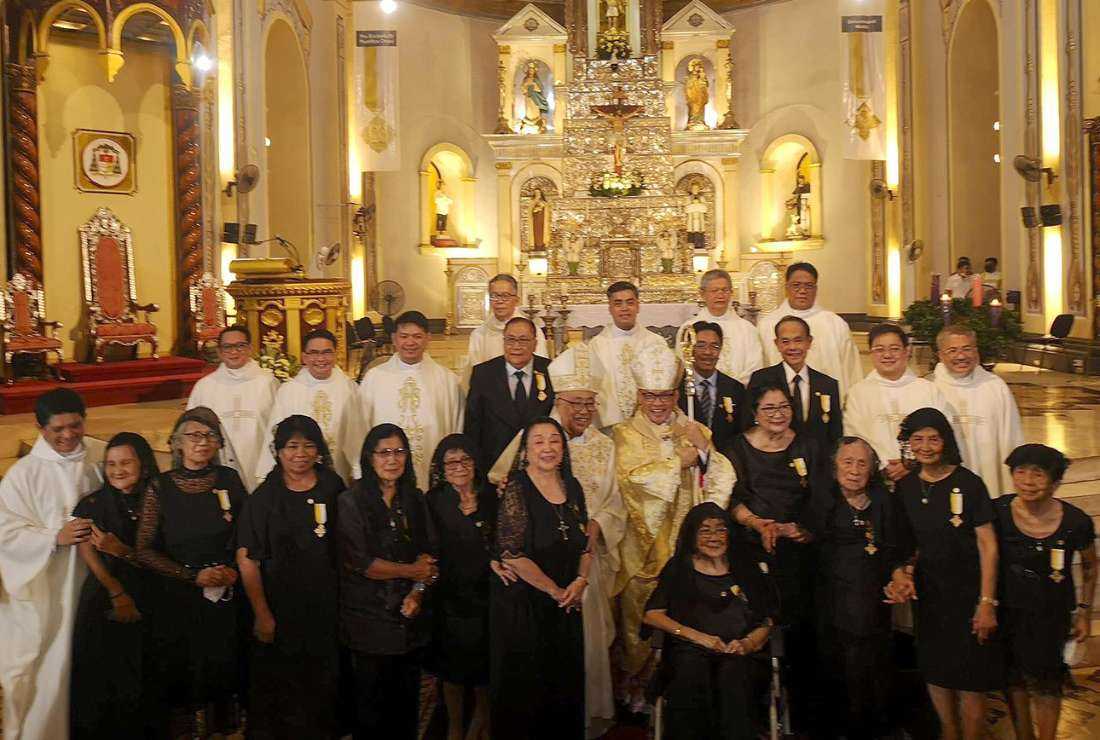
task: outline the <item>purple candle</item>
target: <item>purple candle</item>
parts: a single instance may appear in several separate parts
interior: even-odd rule
[[[947,293],[942,293],[939,299],[945,327],[951,323],[951,317],[952,297]]]
[[[1000,326],[1003,308],[1001,302],[995,298],[989,302],[991,326],[998,329]]]
[[[941,298],[941,273],[933,273],[931,277],[931,301],[934,303]]]

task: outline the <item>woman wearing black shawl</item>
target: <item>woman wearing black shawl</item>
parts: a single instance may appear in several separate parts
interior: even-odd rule
[[[80,501],[72,515],[93,521],[93,538],[79,546],[80,555],[91,571],[81,590],[74,629],[71,711],[73,738],[142,737],[151,714],[152,677],[145,667],[151,656],[147,646],[157,578],[138,564],[135,555],[136,533],[146,493],[160,471],[149,443],[138,434],[123,431],[110,439],[105,450],[104,473],[106,481],[100,489]]]
[[[886,593],[892,602],[900,603],[913,598],[918,663],[947,738],[976,738],[983,736],[985,719],[985,692],[1002,688],[1004,681],[1004,655],[996,635],[998,547],[993,525],[994,509],[982,479],[960,465],[961,458],[955,436],[945,416],[934,408],[921,408],[903,419],[899,434],[903,456],[915,460],[917,468],[898,482],[894,494],[900,505],[896,567]]]
[[[664,698],[664,740],[704,738],[746,739],[757,737],[753,724],[754,697],[750,655],[761,650],[767,643],[776,609],[774,587],[751,556],[730,557],[731,523],[727,514],[714,502],[705,502],[694,507],[685,517],[680,530],[675,553],[659,575],[658,585],[645,606],[643,638],[654,628],[667,633],[658,674],[658,691]]]

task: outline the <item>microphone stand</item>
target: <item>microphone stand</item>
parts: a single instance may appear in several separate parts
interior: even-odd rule
[[[291,257],[294,262],[291,270],[296,273],[304,273],[304,267],[301,260],[299,252],[293,243],[279,235],[274,235],[273,237],[252,243],[252,246],[258,246],[271,243],[276,243]]]

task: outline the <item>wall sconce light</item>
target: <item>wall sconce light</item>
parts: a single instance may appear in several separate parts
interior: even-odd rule
[[[383,13],[387,14],[391,14],[397,10],[397,4],[396,0],[381,0],[380,4],[379,6]]]

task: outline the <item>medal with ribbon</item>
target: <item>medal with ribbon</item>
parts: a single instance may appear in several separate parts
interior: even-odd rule
[[[217,497],[219,506],[223,513],[223,519],[227,522],[231,522],[233,518],[231,511],[231,502],[229,496],[228,491],[224,489],[212,489],[212,491]]]

